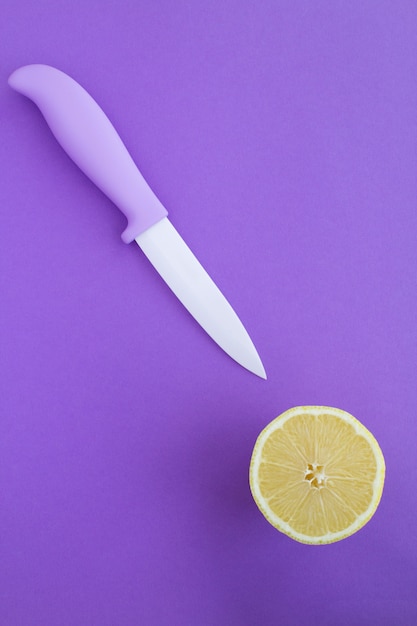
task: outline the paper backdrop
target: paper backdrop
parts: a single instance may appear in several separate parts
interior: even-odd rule
[[[415,2],[253,1],[58,1],[2,0],[0,8],[0,263],[0,622],[6,626],[316,626],[411,626],[417,623],[416,465],[417,417],[417,8]],[[73,164],[54,139],[35,104],[8,87],[7,78],[19,65],[45,62],[71,75],[95,97],[113,122],[150,185],[167,208],[172,221],[239,314],[258,349],[269,377],[266,382],[239,367],[210,340],[166,287],[136,245],[122,244],[125,217]],[[322,547],[300,545],[270,527],[253,502],[248,485],[248,465],[256,437],[268,422],[292,405],[331,405],[351,412],[376,436],[386,457],[387,472],[384,494],[375,516],[360,532],[342,542]]]

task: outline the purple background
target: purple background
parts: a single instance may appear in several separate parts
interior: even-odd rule
[[[349,625],[410,626],[417,623],[416,471],[417,347],[417,7],[415,2],[267,1],[102,1],[2,0],[0,11],[0,219],[0,317],[0,624],[7,626],[166,626]],[[266,383],[240,368],[217,347],[183,309],[136,247],[120,242],[126,219],[70,161],[48,130],[35,105],[7,87],[7,76],[19,66],[36,62],[52,64],[70,74],[90,91],[109,115],[147,179],[169,211],[171,219],[241,316],[259,351],[269,375]],[[360,533],[332,546],[312,547],[296,543],[273,529],[257,510],[248,488],[248,463],[259,431],[280,412],[299,404],[327,404],[350,411],[376,435],[386,456],[387,472],[384,495],[376,515]]]

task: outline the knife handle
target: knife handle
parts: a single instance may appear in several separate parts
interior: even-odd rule
[[[122,235],[122,240],[127,243],[131,242],[141,233],[167,215],[166,210],[145,181],[111,122],[99,106],[83,87],[63,72],[50,66],[41,64],[32,64],[20,68],[13,72],[9,78],[9,86],[33,100],[40,109],[57,141],[78,166],[117,206],[127,216],[128,224]]]

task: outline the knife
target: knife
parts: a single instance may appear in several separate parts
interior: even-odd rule
[[[181,302],[202,327],[225,352],[242,366],[262,378],[266,379],[264,367],[251,339],[234,310],[209,276],[167,217],[168,213],[146,182],[109,119],[89,93],[67,74],[49,65],[32,64],[21,67],[12,73],[8,81],[11,87],[34,101],[39,108],[56,139],[74,162],[116,205],[127,216],[128,224],[122,235],[122,239],[126,244],[135,240],[152,264]]]

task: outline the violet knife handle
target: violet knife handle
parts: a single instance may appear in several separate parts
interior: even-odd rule
[[[145,181],[111,122],[100,107],[84,88],[65,73],[51,66],[40,64],[34,64],[21,67],[12,73],[8,82],[11,87],[34,101],[41,111],[54,136],[65,151],[78,166],[117,206],[127,216],[128,224],[122,235],[123,242],[129,243],[144,231],[167,215],[166,210]]]

